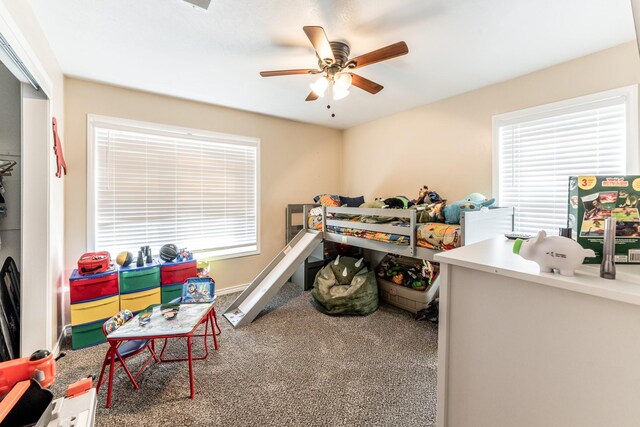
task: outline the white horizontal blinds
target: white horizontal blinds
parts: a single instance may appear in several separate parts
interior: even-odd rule
[[[573,175],[624,174],[626,170],[627,125],[626,120],[626,98],[619,96],[613,98],[531,116],[520,117],[499,125],[499,201],[501,206],[515,206],[515,231],[533,233],[542,229],[557,235],[558,227],[566,227],[568,210],[568,177]]]
[[[107,250],[114,254],[123,250],[136,251],[141,245],[150,245],[155,255],[162,244],[171,243],[194,250],[207,250],[222,255],[254,251],[257,247],[257,144],[231,142],[215,138],[203,138],[186,135],[165,134],[146,129],[114,128],[95,126],[96,171],[95,194],[95,246],[97,250]]]

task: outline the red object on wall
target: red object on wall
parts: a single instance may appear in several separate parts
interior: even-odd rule
[[[175,263],[177,264],[170,263],[161,265],[161,285],[170,285],[178,283],[184,283],[189,278],[197,276],[197,260],[185,263]]]
[[[73,303],[83,302],[118,295],[119,291],[118,272],[106,273],[101,274],[94,277],[90,276],[80,276],[76,270],[70,279],[70,302]]]
[[[54,116],[52,120],[52,125],[54,141],[54,147],[53,145],[55,156],[56,154],[57,166],[56,177],[61,177],[63,168],[65,176],[67,172],[67,167],[64,158],[61,141],[58,134],[57,121]]]

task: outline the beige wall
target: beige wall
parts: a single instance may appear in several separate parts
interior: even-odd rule
[[[640,62],[635,41],[517,78],[354,127],[344,131],[344,152],[343,191],[351,195],[364,194],[367,200],[376,197],[388,197],[401,194],[412,198],[417,196],[417,189],[424,183],[450,200],[458,200],[475,191],[490,196],[492,189],[492,116],[499,114],[633,84],[640,82]]]
[[[67,78],[65,84],[66,138],[66,159],[69,171],[65,189],[65,267],[69,273],[80,255],[86,251],[87,175],[86,170],[87,114],[96,114],[261,138],[260,181],[261,190],[260,203],[261,255],[212,262],[212,273],[219,289],[250,282],[284,246],[284,213],[286,204],[311,202],[314,195],[321,192],[340,192],[342,131],[267,116],[79,80]]]

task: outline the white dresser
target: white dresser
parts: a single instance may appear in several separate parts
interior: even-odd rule
[[[618,266],[617,281],[606,280],[599,278],[599,266],[582,266],[573,278],[539,271],[537,265],[512,253],[513,242],[501,237],[435,255],[441,266],[438,382],[438,426],[459,427],[537,427],[640,426],[640,266]]]

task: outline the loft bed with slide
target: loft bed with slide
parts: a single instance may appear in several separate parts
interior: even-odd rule
[[[398,255],[411,258],[433,261],[435,253],[494,237],[513,230],[513,208],[485,206],[478,202],[473,202],[469,211],[469,203],[456,202],[461,209],[457,209],[456,224],[447,224],[443,222],[424,221],[425,216],[420,206],[409,209],[370,207],[357,207],[302,205],[303,224],[301,230],[231,305],[223,315],[235,327],[249,324],[296,271],[317,249],[324,242],[332,242],[361,248],[381,253]],[[430,289],[430,298],[435,297],[439,285],[437,277]]]

